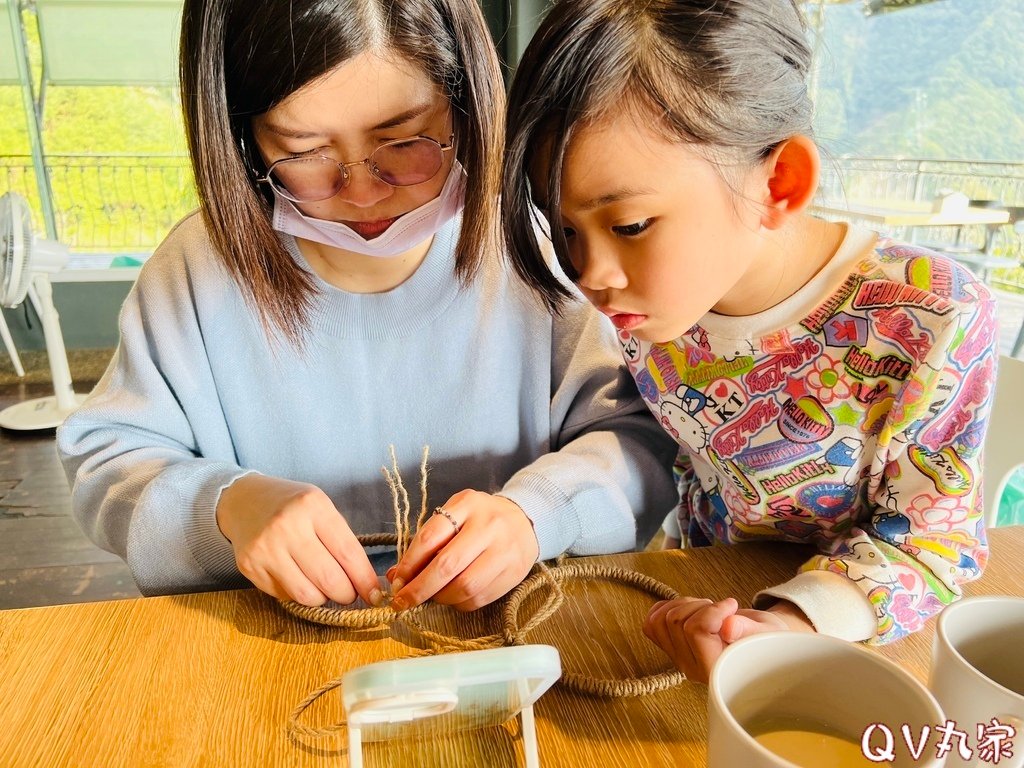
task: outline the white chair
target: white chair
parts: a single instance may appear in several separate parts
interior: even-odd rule
[[[1024,361],[1001,355],[998,365],[997,381],[984,450],[983,463],[984,497],[984,517],[987,528],[995,526],[1001,497],[1014,470],[1024,464]]]

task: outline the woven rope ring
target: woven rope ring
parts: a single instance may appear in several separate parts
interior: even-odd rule
[[[396,623],[405,624],[427,642],[435,653],[486,649],[525,644],[527,635],[556,612],[565,599],[562,582],[571,579],[602,579],[634,586],[662,600],[679,598],[679,593],[657,580],[640,573],[617,567],[578,563],[559,564],[552,568],[538,562],[532,574],[506,596],[502,612],[503,632],[470,639],[454,637],[428,630],[418,620],[427,606],[421,605],[396,613],[391,607],[372,607],[361,609],[322,606],[312,607],[292,601],[281,601],[282,608],[294,616],[313,623],[349,629],[387,628]],[[593,678],[573,672],[563,672],[559,683],[572,690],[586,695],[604,697],[630,697],[668,689],[684,682],[684,676],[676,670],[643,677],[621,680]],[[356,539],[364,546],[395,546],[399,561],[412,538],[411,505],[397,466],[397,459],[391,447],[392,470],[381,467],[392,493],[395,518],[395,533],[360,534]],[[299,721],[304,711],[323,694],[340,686],[342,677],[337,677],[310,693],[290,714],[288,730],[296,735],[319,737],[332,734],[345,727],[344,723],[318,728],[308,727]],[[542,586],[547,586],[548,594],[532,616],[520,627],[520,610],[525,599]],[[421,508],[415,527],[418,531],[428,517],[427,492],[427,462],[429,449],[425,447],[421,464]],[[431,651],[416,650],[413,655],[422,655]]]
[[[662,600],[676,599],[680,595],[672,588],[647,575],[617,567],[580,563],[561,564],[551,569],[539,563],[535,572],[506,596],[502,612],[502,633],[467,639],[449,636],[426,629],[418,620],[426,604],[398,613],[388,607],[357,609],[306,606],[293,601],[281,602],[282,607],[291,614],[314,623],[350,629],[384,628],[394,623],[404,623],[429,643],[435,652],[476,650],[526,644],[528,635],[556,612],[565,599],[562,583],[574,579],[601,579],[633,586]],[[668,689],[681,683],[685,678],[678,671],[670,671],[638,678],[628,678],[623,680],[595,678],[564,670],[559,683],[571,690],[591,696],[608,697],[631,697]],[[520,626],[520,614],[524,601],[541,587],[547,587],[548,595],[536,611]],[[394,543],[395,534],[375,534],[358,538],[365,546]]]
[[[520,645],[526,642],[526,635],[554,612],[542,609],[523,626],[519,627],[519,610],[524,600],[547,582],[559,583],[573,579],[600,579],[630,585],[664,600],[676,599],[680,595],[675,590],[650,576],[623,568],[583,563],[567,563],[531,576],[509,594],[503,610],[503,622],[505,629],[505,644]],[[681,673],[674,670],[638,678],[616,679],[601,679],[563,670],[559,683],[570,689],[590,696],[607,697],[629,697],[647,694],[675,687],[686,679]],[[559,588],[559,606],[565,597]]]

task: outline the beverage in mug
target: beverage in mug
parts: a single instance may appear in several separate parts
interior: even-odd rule
[[[1019,695],[1024,697],[1024,658],[1021,654],[1024,649],[1024,626],[1015,627],[1007,626],[996,632],[966,639],[958,645],[956,649],[966,662],[988,679]]]
[[[936,756],[932,728],[943,721],[942,710],[926,688],[901,668],[872,650],[829,636],[808,633],[776,632],[753,635],[727,647],[713,668],[709,685],[709,719],[708,764],[712,768],[783,768],[827,766],[831,768],[864,767],[878,764],[866,757],[865,748],[876,754],[880,749],[892,755],[884,764],[901,768],[936,768],[942,764]],[[914,755],[900,731],[905,724],[915,741],[927,726],[927,743]]]
[[[777,755],[798,766],[828,766],[832,768],[862,768],[873,764],[864,756],[859,738],[855,735],[845,733],[831,724],[809,718],[789,717],[776,715],[744,723],[744,728],[758,743]]]
[[[956,747],[949,754],[946,764],[951,768],[998,765],[1002,768],[1021,768],[1024,764],[1024,623],[1024,598],[1004,596],[984,596],[964,599],[945,608],[938,618],[934,640],[929,686],[951,722],[968,736],[964,754]]]

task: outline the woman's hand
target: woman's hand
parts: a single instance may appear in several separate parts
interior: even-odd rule
[[[690,680],[707,683],[714,663],[728,645],[744,637],[762,632],[786,630],[813,632],[814,628],[800,610],[792,603],[780,601],[767,610],[739,609],[736,599],[727,598],[716,603],[708,599],[684,597],[679,599],[659,602],[652,607],[643,625],[644,634],[667,653],[677,668]]]
[[[449,515],[434,514],[422,525],[398,565],[387,573],[395,596],[391,605],[397,610],[403,610],[430,599],[465,611],[477,609],[501,597],[522,581],[535,563],[539,554],[539,546],[532,523],[519,506],[506,498],[472,490],[466,490],[453,495],[442,507]]]
[[[218,527],[232,545],[239,570],[259,589],[281,600],[292,600],[310,606],[322,605],[329,599],[341,604],[351,603],[359,596],[371,605],[380,605],[383,599],[378,580],[362,546],[327,495],[316,486],[251,473],[238,479],[222,492],[216,511]]]

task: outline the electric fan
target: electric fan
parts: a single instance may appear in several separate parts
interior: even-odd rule
[[[25,401],[0,411],[0,427],[13,430],[37,430],[58,427],[85,397],[74,392],[67,358],[48,274],[60,271],[68,261],[68,249],[59,243],[34,237],[31,230],[30,210],[24,198],[12,191],[0,196],[0,304],[9,308],[17,307],[31,293],[40,316],[54,389],[54,396]]]

